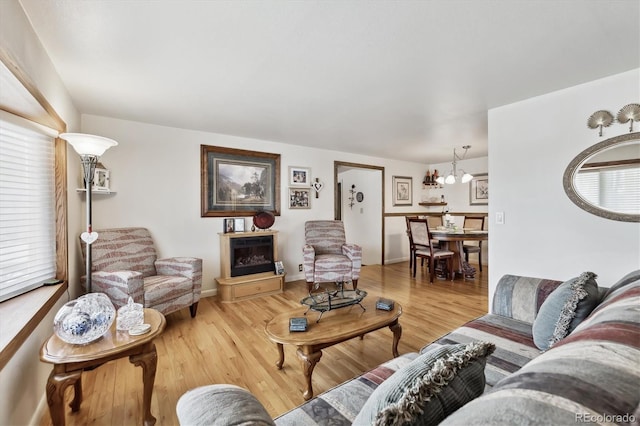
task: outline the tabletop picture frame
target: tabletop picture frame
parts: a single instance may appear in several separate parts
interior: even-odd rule
[[[307,167],[289,166],[289,186],[294,186],[307,187],[311,186],[311,168]]]
[[[110,191],[110,171],[105,168],[96,167],[94,173],[93,183],[92,188],[95,191]]]
[[[240,216],[250,216],[262,211],[267,211],[276,216],[280,216],[280,154],[269,153],[214,146],[201,145],[201,217]]]
[[[489,195],[489,186],[488,173],[482,174],[476,174],[469,183],[469,201],[470,205],[488,205]]]
[[[226,233],[231,233],[235,232],[235,222],[234,218],[225,218],[223,221],[223,232]]]
[[[412,194],[413,190],[412,177],[400,176],[393,176],[392,181],[392,198],[393,206],[409,206],[413,205]]]

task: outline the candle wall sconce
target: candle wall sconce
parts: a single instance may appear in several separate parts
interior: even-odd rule
[[[630,123],[629,128],[629,132],[633,132],[633,128],[634,122],[640,122],[640,104],[631,103],[625,106],[620,109],[615,118],[614,118],[613,114],[606,110],[600,110],[593,113],[587,120],[587,126],[592,129],[598,129],[600,138],[603,136],[603,127],[609,127],[617,120],[620,124]]]
[[[316,196],[316,198],[319,198],[319,194],[321,190],[322,190],[324,185],[323,184],[318,178],[315,178],[315,182],[312,183],[312,186],[315,192]]]
[[[352,210],[352,208],[355,203],[356,197],[356,192],[355,188],[356,188],[355,184],[352,184],[351,188],[349,191],[350,195],[348,199],[349,199],[349,206]]]

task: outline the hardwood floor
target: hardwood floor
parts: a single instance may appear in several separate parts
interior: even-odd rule
[[[263,403],[270,414],[275,417],[303,403],[304,378],[293,346],[285,346],[285,362],[282,370],[276,370],[277,348],[265,337],[264,328],[267,321],[279,313],[298,307],[307,290],[304,281],[288,282],[283,294],[234,303],[219,303],[216,297],[201,299],[196,318],[191,319],[188,308],[168,315],[166,331],[156,340],[158,363],[151,410],[159,425],[178,425],[175,409],[178,398],[189,389],[215,383],[230,383],[247,388]],[[487,312],[488,267],[473,280],[437,281],[430,285],[426,268],[414,278],[410,277],[408,262],[364,267],[357,287],[369,292],[368,298],[382,296],[393,299],[403,306],[403,314],[400,318],[403,332],[398,349],[400,354],[415,351],[449,331]],[[124,359],[106,364],[94,370],[83,373],[83,402],[79,412],[72,414],[68,406],[73,396],[71,387],[65,392],[67,425],[142,425],[142,371]],[[366,335],[363,340],[356,338],[323,350],[323,355],[313,374],[313,388],[317,395],[392,358],[391,350],[392,332],[386,328]],[[39,424],[51,425],[48,409]],[[312,319],[318,313],[311,312]]]

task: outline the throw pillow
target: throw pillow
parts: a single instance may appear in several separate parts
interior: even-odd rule
[[[353,425],[435,425],[469,401],[479,396],[484,392],[485,384],[484,370],[487,356],[494,351],[496,345],[486,342],[473,342],[466,345],[462,344],[441,346],[423,354],[384,381],[371,395],[355,419]]]
[[[595,280],[597,276],[591,272],[584,272],[580,276],[564,282],[553,291],[542,304],[532,326],[532,331],[534,342],[539,349],[546,350],[565,337],[579,325],[581,321],[585,319],[597,305],[599,301],[599,294],[597,284]]]

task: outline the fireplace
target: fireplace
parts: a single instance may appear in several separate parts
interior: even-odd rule
[[[273,238],[272,234],[264,236],[250,236],[243,238],[232,238],[230,242],[230,248],[229,252],[230,258],[230,273],[231,277],[241,276],[265,272],[274,272],[274,261]]]
[[[229,303],[283,292],[285,273],[275,273],[274,262],[278,260],[278,231],[272,230],[264,230],[257,232],[239,232],[219,233],[220,241],[220,277],[216,278],[217,292],[222,302]]]

